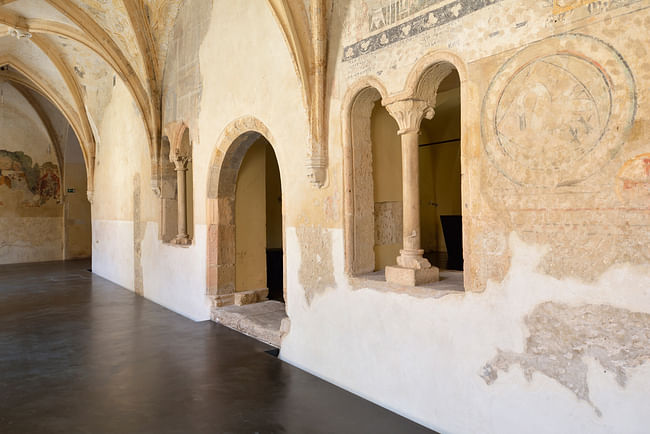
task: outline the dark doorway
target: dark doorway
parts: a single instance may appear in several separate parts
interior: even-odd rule
[[[279,168],[275,154],[272,147],[267,142],[266,151],[266,247],[267,282],[269,294],[268,299],[284,302],[283,254],[282,223],[282,195],[281,182]]]

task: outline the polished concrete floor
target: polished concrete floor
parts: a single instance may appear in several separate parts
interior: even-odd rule
[[[271,433],[397,433],[426,432],[424,428],[291,366],[266,353],[271,347],[212,322],[195,323],[142,298],[86,271],[88,261],[0,266],[0,433]]]

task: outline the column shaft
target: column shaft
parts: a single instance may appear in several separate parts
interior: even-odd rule
[[[400,251],[400,256],[396,257],[397,267],[391,266],[386,267],[386,278],[388,282],[404,285],[413,286],[436,281],[440,278],[437,267],[432,267],[428,260],[423,257],[423,251],[421,247],[419,182],[419,154],[418,137],[421,120],[425,118],[431,119],[435,111],[425,101],[414,99],[407,99],[394,102],[385,107],[396,120],[400,128],[398,133],[401,137],[402,153],[403,226],[403,247]]]
[[[421,245],[420,220],[419,187],[419,163],[418,132],[410,131],[401,135],[402,155],[402,180],[403,202],[403,250],[419,250]]]
[[[188,238],[187,229],[187,220],[186,197],[186,168],[182,168],[180,169],[176,169],[177,177],[177,186],[178,192],[177,196],[178,202],[178,232],[177,239]]]

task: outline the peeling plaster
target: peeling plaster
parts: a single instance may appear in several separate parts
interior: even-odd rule
[[[519,364],[527,380],[531,382],[533,373],[538,372],[554,379],[574,393],[578,398],[590,404],[600,417],[602,413],[589,397],[588,368],[584,358],[591,357],[598,361],[605,370],[614,374],[619,385],[625,388],[627,381],[627,370],[641,365],[650,359],[650,314],[635,312],[606,305],[583,305],[575,307],[555,302],[547,302],[539,305],[524,319],[529,331],[524,354],[520,353],[498,350],[497,356],[484,366],[480,375],[489,386],[497,380],[499,371],[507,372],[512,365]]]
[[[300,248],[301,261],[298,273],[299,281],[305,291],[305,295],[308,305],[312,302],[315,297],[336,286],[332,256],[332,235],[328,230],[320,227],[297,227],[296,232]]]

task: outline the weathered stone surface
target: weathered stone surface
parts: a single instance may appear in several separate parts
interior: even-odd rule
[[[268,291],[267,287],[262,289],[253,290],[238,292],[234,292],[234,303],[239,306],[257,303],[261,302],[266,300],[268,295]]]
[[[212,309],[212,320],[279,348],[281,346],[282,332],[282,324],[286,322],[287,318],[284,304],[276,301],[263,301],[265,302],[251,304],[244,306],[229,306]]]
[[[436,267],[423,268],[419,269],[407,268],[396,266],[387,266],[385,273],[386,281],[393,284],[405,286],[419,286],[434,282],[439,280],[439,269]]]

